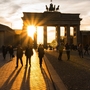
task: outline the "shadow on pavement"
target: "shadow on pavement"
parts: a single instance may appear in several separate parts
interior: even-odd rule
[[[23,67],[19,68],[19,70],[17,71],[17,73],[15,74],[16,69],[14,69],[14,70],[8,78],[5,83],[2,85],[2,87],[0,88],[0,90],[10,90],[15,80],[17,77],[18,75],[19,74],[22,68]],[[13,75],[14,75],[14,78]],[[15,75],[14,74],[15,74]],[[12,77],[13,77],[13,78]],[[11,78],[12,78],[12,79]],[[10,80],[11,79],[11,80]]]
[[[26,67],[25,70],[23,78],[21,85],[20,90],[30,90],[30,69],[32,68],[28,67],[30,68]]]
[[[64,54],[63,55],[63,61],[58,61],[57,58],[58,57],[56,53],[54,52],[50,52],[46,53],[46,55],[48,59],[56,71],[63,81],[66,86],[67,86],[68,90],[90,90],[90,84],[89,86],[90,80],[90,64],[87,63],[90,63],[89,60],[84,59],[86,58],[82,59],[80,57],[76,56],[73,55],[75,54],[71,54],[71,60],[69,61],[67,61]]]
[[[49,78],[45,70],[43,69],[45,68],[41,68],[42,75],[46,84],[46,88],[48,89],[45,90],[56,90],[51,79],[52,78]]]

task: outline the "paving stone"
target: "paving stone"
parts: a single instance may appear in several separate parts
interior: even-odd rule
[[[23,62],[24,64],[22,68],[19,60],[19,67],[17,69],[15,68],[16,64],[16,55],[11,61],[9,55],[8,53],[6,59],[7,60],[3,60],[2,54],[0,54],[0,90],[54,90],[53,87],[48,71],[45,65],[45,64],[44,60],[43,63],[42,70],[39,66],[39,59],[37,54],[38,53],[34,51],[34,55],[31,58],[31,67],[27,66],[29,67],[25,68],[26,60],[26,58],[24,54],[23,57]]]

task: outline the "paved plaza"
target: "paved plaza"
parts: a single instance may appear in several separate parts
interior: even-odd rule
[[[23,64],[24,62],[23,68],[19,61],[19,67],[17,69],[15,68],[16,64],[16,55],[11,61],[8,53],[5,60],[3,59],[2,54],[1,52],[0,55],[0,90],[90,90],[90,84],[89,86],[90,77],[89,79],[90,73],[90,57],[89,55],[84,56],[84,58],[81,58],[79,57],[77,52],[75,51],[71,51],[71,56],[70,61],[67,61],[67,58],[65,52],[63,54],[62,61],[58,61],[58,52],[56,51],[51,50],[47,50],[45,51],[45,55],[43,59],[43,64],[41,69],[39,66],[39,60],[37,52],[34,49],[34,54],[31,58],[31,67],[28,66],[27,69],[25,66],[26,62],[26,58],[24,53],[23,56]],[[15,55],[17,54],[15,53],[14,53]]]
[[[43,61],[43,66],[42,70],[39,66],[39,60],[36,52],[34,50],[34,54],[31,59],[31,67],[28,66],[26,69],[25,64],[26,58],[24,54],[23,56],[23,60],[24,66],[22,67],[19,61],[19,66],[16,70],[15,68],[16,64],[16,57],[14,57],[11,61],[9,55],[8,53],[6,59],[7,60],[3,60],[2,54],[0,54],[0,90],[54,90],[53,87],[52,82],[49,75],[46,67],[44,62]]]
[[[43,60],[43,64],[41,69],[39,66],[39,62],[38,55],[36,51],[34,51],[34,55],[31,58],[31,67],[28,66],[27,69],[25,66],[26,62],[26,58],[24,53],[23,56],[23,64],[24,62],[23,68],[20,63],[19,61],[19,67],[17,69],[15,68],[16,64],[16,55],[11,61],[10,58],[9,54],[7,54],[5,61],[2,56],[2,53],[0,53],[0,90],[56,90],[56,87],[55,86],[49,72],[48,72],[47,68],[48,64],[47,66],[44,59]],[[60,85],[57,86],[59,86],[58,89],[57,90],[59,90],[59,87],[63,90],[64,86],[62,86],[60,87]],[[63,83],[61,82],[59,83],[58,84],[62,83],[60,84],[63,85]],[[53,67],[52,70],[53,72]],[[58,81],[60,80],[55,80]]]
[[[84,55],[83,58],[79,57],[77,49],[76,51],[74,51],[72,50],[70,54],[70,60],[67,60],[67,56],[65,50],[63,53],[62,57],[62,61],[59,61],[58,58],[58,52],[54,50],[47,50],[46,53],[47,54],[45,54],[49,61],[52,65],[55,70],[63,82],[67,89],[68,90],[90,90],[90,55]],[[89,52],[90,54],[90,51]]]

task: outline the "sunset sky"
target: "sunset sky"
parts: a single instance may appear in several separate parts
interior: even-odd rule
[[[22,27],[22,22],[21,18],[23,15],[22,11],[23,12],[44,12],[46,10],[45,5],[49,6],[50,2],[51,4],[50,0],[0,0],[0,24],[3,24],[9,26],[14,29],[21,29]],[[80,18],[84,19],[81,22],[80,30],[90,30],[90,0],[52,0],[52,3],[57,6],[60,5],[60,8],[59,12],[64,13],[80,13]]]

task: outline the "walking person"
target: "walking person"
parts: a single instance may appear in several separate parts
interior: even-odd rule
[[[87,43],[84,48],[85,52],[84,53],[85,56],[86,54],[89,55],[89,54],[88,50],[89,46]]]
[[[33,50],[31,45],[28,45],[25,51],[26,59],[26,68],[28,65],[28,61],[31,68],[31,57],[33,54]]]
[[[17,50],[17,54],[16,65],[16,69],[18,66],[19,58],[20,60],[20,61],[23,67],[23,61],[22,60],[23,54],[23,50],[21,46],[19,45],[18,44]]]
[[[70,46],[67,42],[65,46],[67,56],[67,60],[70,60]]]
[[[13,48],[11,44],[9,47],[9,49],[10,59],[14,58],[13,57]]]
[[[58,61],[62,60],[62,56],[64,47],[64,45],[65,44],[61,43],[58,48],[59,52],[58,60],[60,60]]]
[[[40,44],[38,48],[38,55],[39,59],[40,69],[42,66],[42,59],[44,56],[44,50],[43,45]]]
[[[3,45],[2,48],[2,52],[4,60],[6,59],[7,50],[5,45]]]
[[[83,45],[81,44],[79,44],[78,49],[79,55],[82,59],[83,57]]]

